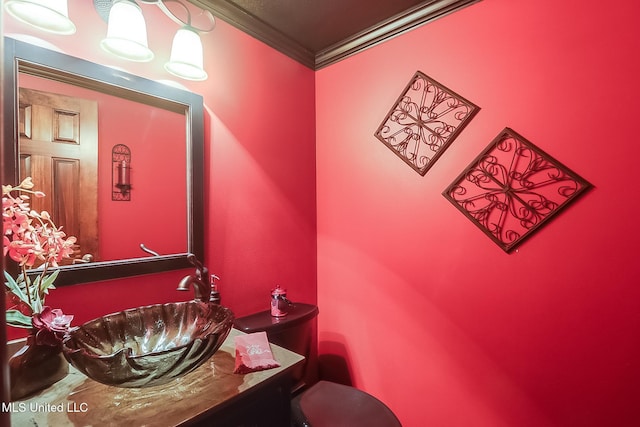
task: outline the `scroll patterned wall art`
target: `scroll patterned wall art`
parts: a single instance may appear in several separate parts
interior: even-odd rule
[[[582,194],[592,185],[511,129],[505,128],[489,145],[458,177],[442,194],[505,251],[509,252]]]
[[[118,167],[124,162],[129,166],[131,165],[131,149],[126,145],[122,144],[118,144],[112,147],[112,201],[131,201],[130,182],[122,182],[121,173],[126,171]]]
[[[400,96],[374,135],[417,172],[423,176],[479,110],[477,106],[419,71],[413,77]]]

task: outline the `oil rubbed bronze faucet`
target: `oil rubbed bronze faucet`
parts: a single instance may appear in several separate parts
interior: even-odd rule
[[[196,300],[208,302],[211,294],[211,287],[209,283],[209,276],[208,269],[204,267],[202,263],[198,260],[194,254],[188,254],[187,257],[188,261],[196,268],[194,273],[183,278],[180,282],[177,289],[183,291],[189,290],[189,286],[193,285]]]

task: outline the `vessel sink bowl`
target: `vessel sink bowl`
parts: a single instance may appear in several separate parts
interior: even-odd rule
[[[228,335],[233,324],[234,317],[231,310],[218,304],[195,301],[189,301],[145,306],[107,315],[88,322],[70,332],[63,341],[63,353],[68,362],[91,379],[107,385],[131,388],[147,387],[163,384],[194,370],[208,360],[219,348]]]

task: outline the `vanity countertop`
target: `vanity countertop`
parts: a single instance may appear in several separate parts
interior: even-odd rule
[[[71,366],[66,377],[51,387],[29,398],[13,402],[11,420],[13,426],[123,426],[128,425],[145,426],[176,426],[185,425],[206,413],[211,413],[240,399],[244,395],[285,374],[302,361],[304,357],[275,345],[271,344],[273,354],[280,367],[242,375],[233,373],[235,365],[235,353],[234,336],[244,333],[233,328],[222,346],[209,360],[193,372],[164,385],[138,389],[121,388],[103,385],[88,378]]]

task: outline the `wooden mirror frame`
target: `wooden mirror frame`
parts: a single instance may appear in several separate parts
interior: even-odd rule
[[[18,75],[20,71],[76,85],[185,114],[187,138],[186,148],[187,152],[187,252],[128,259],[62,266],[55,286],[60,286],[114,279],[193,267],[186,258],[189,253],[194,253],[199,260],[204,261],[204,109],[202,96],[78,58],[5,37],[4,42],[4,74],[2,83],[4,92],[4,117],[14,119],[3,124],[4,141],[14,141],[13,145],[5,142],[2,147],[4,162],[2,183],[15,183],[19,180],[18,159]]]

